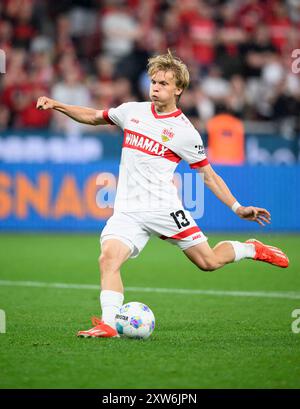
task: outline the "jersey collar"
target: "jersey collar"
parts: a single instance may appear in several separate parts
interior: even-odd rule
[[[172,117],[176,117],[180,115],[183,112],[179,109],[171,113],[167,114],[157,114],[157,112],[155,110],[154,104],[152,101],[151,105],[151,109],[152,113],[156,119],[163,119]]]

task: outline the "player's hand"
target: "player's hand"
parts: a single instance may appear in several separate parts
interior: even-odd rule
[[[265,226],[265,223],[270,224],[271,222],[271,214],[265,209],[252,206],[244,207],[245,206],[240,206],[236,211],[236,213],[240,218],[245,219],[250,221],[254,221],[261,225],[261,226]]]
[[[42,110],[53,109],[54,107],[54,102],[56,102],[52,99],[44,96],[38,98],[36,106],[37,109]]]

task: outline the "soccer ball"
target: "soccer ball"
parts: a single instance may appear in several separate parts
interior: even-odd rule
[[[146,305],[142,303],[138,302],[129,302],[121,307],[120,311],[116,316],[116,327],[119,334],[126,337],[140,339],[145,339],[149,338],[154,329],[155,325],[155,318],[153,313],[150,308]]]

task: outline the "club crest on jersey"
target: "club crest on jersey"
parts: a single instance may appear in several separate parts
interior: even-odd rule
[[[161,138],[163,142],[167,142],[173,139],[174,135],[173,129],[172,128],[170,129],[165,129],[167,128],[163,129],[161,136]]]

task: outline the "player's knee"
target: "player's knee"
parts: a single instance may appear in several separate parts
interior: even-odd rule
[[[197,264],[200,269],[208,272],[213,271],[219,268],[220,266],[217,260],[215,259],[201,259]]]
[[[115,259],[113,252],[108,249],[102,251],[101,254],[98,259],[100,270],[102,274],[112,273],[116,270],[118,269],[116,260]]]

